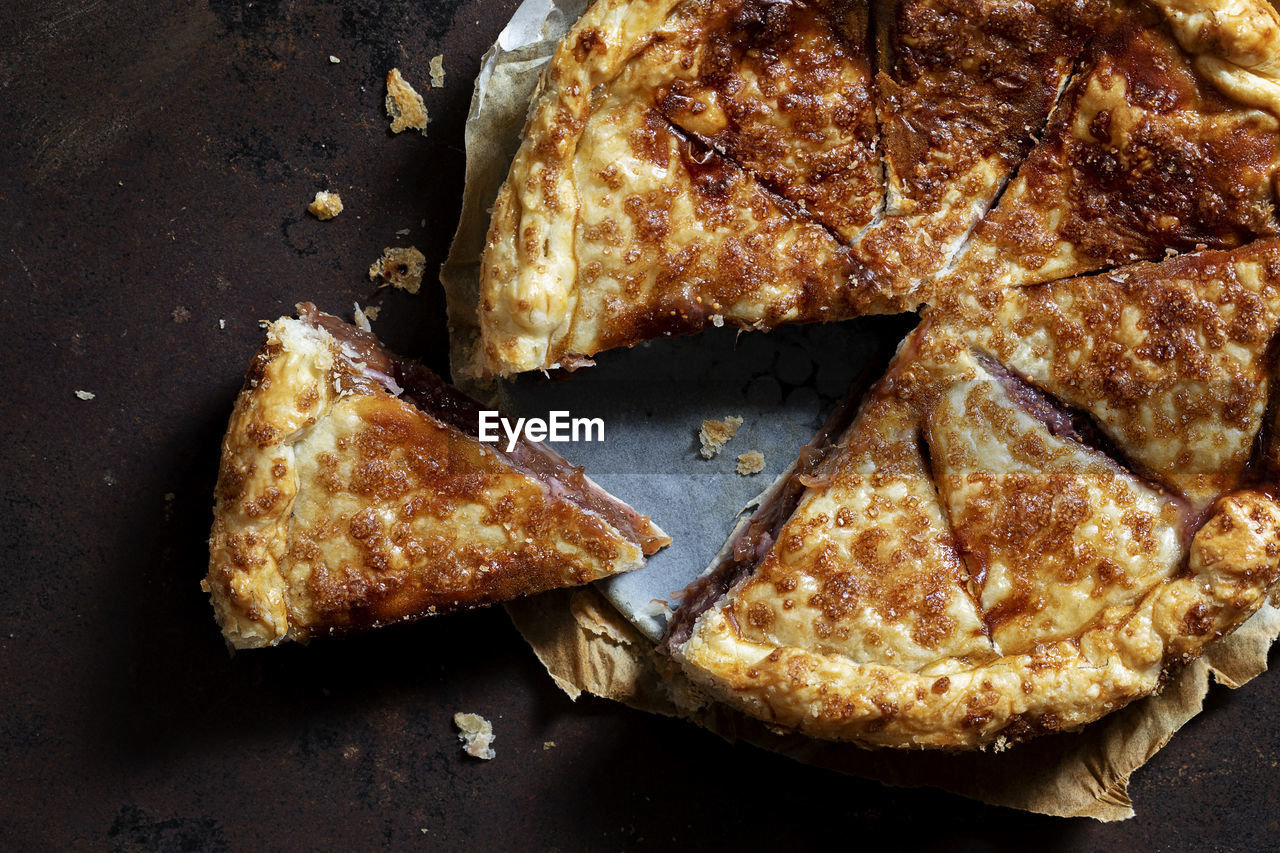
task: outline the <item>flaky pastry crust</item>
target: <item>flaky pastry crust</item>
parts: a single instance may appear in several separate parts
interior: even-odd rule
[[[697,619],[688,641],[672,647],[688,675],[714,696],[769,722],[817,736],[884,746],[970,748],[1078,727],[1158,689],[1166,673],[1248,619],[1280,579],[1280,512],[1262,430],[1271,375],[1270,344],[1280,323],[1280,241],[1272,240],[1229,252],[1213,252],[982,298],[953,299],[930,310],[866,402],[832,458],[804,481],[809,487],[757,566]]]
[[[224,438],[211,537],[209,573],[203,583],[230,646],[250,649],[322,634],[370,628],[427,615],[477,606],[555,587],[584,583],[644,565],[645,555],[670,540],[646,518],[636,517],[636,542],[591,508],[575,503],[569,491],[598,488],[570,469],[571,483],[534,472],[409,401],[417,393],[408,379],[403,390],[394,376],[372,336],[322,315],[319,323],[286,318],[273,322],[246,378]],[[615,500],[596,491],[596,502]],[[318,316],[303,305],[304,318]]]

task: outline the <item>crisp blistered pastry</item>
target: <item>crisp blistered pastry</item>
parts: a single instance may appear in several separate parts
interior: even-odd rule
[[[474,377],[583,365],[598,351],[721,324],[753,329],[912,309],[950,290],[988,290],[1052,280],[1202,248],[1230,248],[1279,231],[1274,199],[1280,147],[1280,16],[1262,0],[871,0],[597,0],[556,48],[531,109],[524,139],[494,206],[475,305],[450,305],[461,356],[454,371]]]
[[[299,305],[299,319],[284,318],[272,324],[247,376],[224,439],[205,587],[228,642],[236,648],[253,648],[316,635],[368,628],[436,613],[474,607],[556,587],[583,583],[642,566],[646,557],[670,541],[650,520],[606,493],[545,446],[521,440],[513,449],[477,440],[479,406],[420,365],[387,353],[372,335],[305,305]]]
[[[1263,97],[1277,84],[1231,63],[1254,45],[1274,63],[1280,60],[1276,13],[1262,2],[1253,14],[1236,21],[1237,28],[1192,27],[1169,8],[1177,23],[1167,24],[1159,10],[1137,5],[1090,45],[1043,141],[1033,149],[1000,201],[979,226],[953,276],[940,287],[997,287],[1046,281],[1203,247],[1234,247],[1259,236],[1279,233],[1273,181],[1280,163],[1280,99]]]
[[[1208,252],[980,298],[956,296],[930,309],[846,427],[833,422],[730,541],[711,571],[692,586],[670,626],[666,645],[694,681],[714,696],[768,721],[813,735],[881,745],[963,748],[1078,727],[1159,688],[1166,672],[1238,626],[1263,602],[1280,577],[1280,519],[1265,416],[1273,367],[1268,351],[1280,321],[1280,239],[1229,251]]]

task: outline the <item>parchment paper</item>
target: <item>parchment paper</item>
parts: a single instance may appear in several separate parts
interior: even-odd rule
[[[872,750],[776,732],[720,705],[703,703],[678,670],[652,650],[670,612],[666,601],[705,568],[753,497],[786,468],[866,362],[902,338],[912,320],[880,318],[831,325],[783,328],[764,336],[717,329],[689,338],[657,341],[597,357],[597,366],[555,382],[536,375],[487,387],[454,375],[468,392],[498,401],[509,415],[544,416],[553,409],[605,420],[605,441],[558,447],[610,491],[653,517],[675,540],[643,569],[588,588],[546,594],[507,606],[514,622],[560,687],[574,699],[584,691],[654,713],[682,716],[731,740],[740,739],[812,764],[902,786],[933,786],[997,805],[1054,815],[1116,820],[1133,816],[1126,782],[1202,705],[1211,672],[1219,683],[1236,688],[1265,670],[1267,649],[1280,633],[1280,610],[1268,605],[1238,631],[1168,682],[1164,690],[1076,733],[1041,738],[1005,751],[958,754]],[[489,211],[515,152],[538,75],[558,40],[586,8],[586,0],[525,0],[481,64],[466,129],[467,170],[462,217],[441,277],[449,303],[453,364],[465,363],[477,336],[476,315],[480,255],[488,227]],[[696,434],[702,419],[741,415],[745,424],[718,458],[699,459]],[[767,468],[751,478],[734,474],[736,455],[749,450],[763,451]]]

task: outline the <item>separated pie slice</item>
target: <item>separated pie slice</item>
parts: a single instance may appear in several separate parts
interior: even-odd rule
[[[1280,160],[1280,77],[1280,17],[1265,1],[1248,0],[1230,22],[1208,9],[1190,15],[1194,3],[1159,2],[1132,7],[1117,25],[1093,42],[1045,137],[1030,154],[994,210],[981,223],[945,287],[994,288],[1047,281],[1198,248],[1230,248],[1278,231],[1273,183]]]
[[[730,572],[724,559],[692,589],[671,622],[666,647],[691,679],[714,697],[770,723],[818,737],[897,747],[969,748],[1079,727],[1158,689],[1166,672],[1242,624],[1280,582],[1280,506],[1270,485],[1242,476],[1222,480],[1213,499],[1196,506],[1148,476],[1056,399],[983,350],[986,339],[961,314],[934,309],[908,338],[851,428],[814,471],[806,464],[771,495],[723,553],[736,557]],[[1054,336],[1054,322],[1030,320],[1013,355],[1052,351],[1055,363],[1080,364],[1107,341],[1107,330]],[[1231,283],[1262,268],[1240,257],[1200,261],[1222,278],[1202,289],[1222,317],[1243,317],[1249,291]],[[1246,376],[1251,356],[1240,351],[1222,359],[1235,343],[1204,344],[1199,381]],[[1120,317],[1110,324],[1143,328],[1141,288],[1119,299]],[[1167,320],[1194,351],[1194,317],[1179,318],[1176,301]],[[1203,470],[1204,443],[1192,440],[1181,455],[1183,465]],[[1081,299],[1066,289],[1058,305]],[[1130,449],[1162,438],[1132,439]],[[1194,258],[1176,268],[1190,276]]]
[[[1133,467],[1203,510],[1220,494],[1259,474],[1250,468],[1270,395],[1274,359],[1270,348],[1280,322],[1280,239],[1268,238],[1231,251],[1207,251],[1154,263],[1140,263],[1111,273],[1013,290],[979,299],[946,300],[934,310],[955,316],[966,340],[1054,398],[1058,434],[1093,434],[1093,444],[1108,443]]]
[[[1087,39],[1103,24],[1111,8],[1106,3],[1065,0],[1032,3],[995,0],[877,0],[874,17],[877,22],[877,111],[886,168],[887,198],[885,219],[869,231],[859,246],[860,255],[870,266],[895,280],[897,290],[912,290],[920,280],[940,270],[964,242],[1044,129],[1049,113]]]
[[[510,172],[497,200],[482,264],[478,300],[479,352],[462,373],[490,375],[576,365],[600,350],[716,325],[761,329],[781,323],[828,320],[893,307],[837,237],[855,233],[873,218],[881,194],[880,167],[872,142],[870,79],[865,53],[865,17],[849,4],[761,3],[750,0],[676,3],[603,1],[594,4],[557,48]]]
[[[357,630],[490,603],[561,586],[580,584],[643,566],[646,557],[670,541],[650,520],[606,493],[545,446],[523,441],[510,451],[477,440],[479,406],[420,365],[387,353],[372,335],[305,305],[299,306],[299,317],[273,323],[245,381],[224,439],[205,587],[228,642],[236,648],[252,648],[323,634]]]

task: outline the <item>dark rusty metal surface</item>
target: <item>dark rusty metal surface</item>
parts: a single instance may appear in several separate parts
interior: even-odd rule
[[[438,287],[430,280],[419,297],[374,292],[364,272],[385,246],[415,243],[437,268],[453,231],[462,184],[462,126],[480,56],[514,10],[515,0],[294,2],[36,1],[6,3],[0,14],[0,295],[5,331],[0,616],[0,848],[251,849],[427,848],[590,849],[753,847],[769,842],[868,849],[911,842],[950,849],[1277,849],[1280,678],[1266,676],[1235,694],[1216,688],[1207,709],[1133,780],[1138,819],[1117,825],[1034,817],[930,791],[901,791],[812,769],[716,738],[690,726],[589,699],[573,704],[556,690],[500,610],[444,618],[361,637],[228,658],[200,590],[217,448],[234,393],[260,336],[256,320],[278,316],[302,298],[346,314],[355,299],[385,306],[376,328],[395,346],[442,368],[446,348]],[[382,113],[382,76],[396,64],[423,90],[433,119],[428,135],[389,136]],[[484,764],[462,756],[450,720],[457,710],[479,711],[496,723],[498,759]],[[316,188],[339,189],[347,210],[333,222],[319,223],[302,210]],[[445,54],[446,88],[427,89],[427,58]]]

